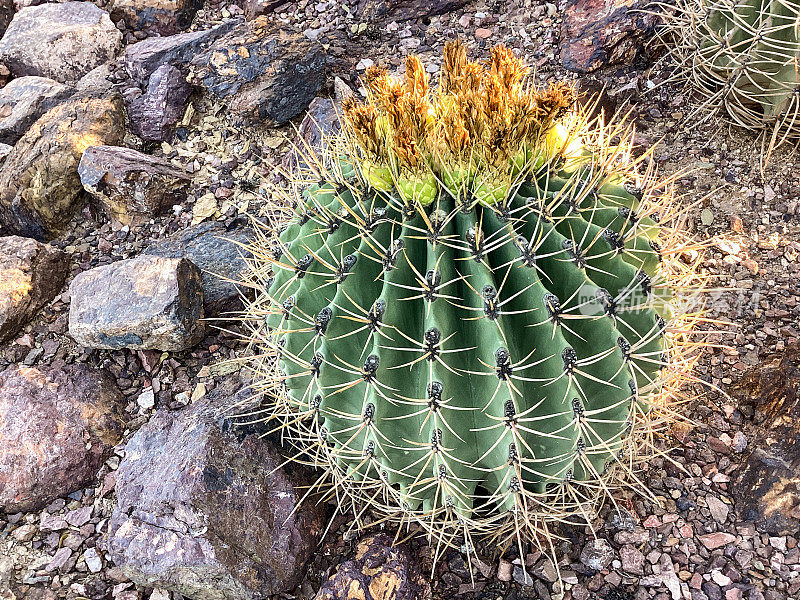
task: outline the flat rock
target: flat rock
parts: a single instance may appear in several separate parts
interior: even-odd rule
[[[325,53],[321,45],[298,33],[276,28],[265,16],[238,24],[231,31],[215,40],[208,49],[193,59],[189,82],[202,87],[221,100],[233,111],[245,117],[275,125],[283,124],[301,113],[317,94],[325,80]]]
[[[320,508],[311,500],[294,509],[304,494],[305,475],[298,471],[288,472],[281,466],[285,459],[265,440],[254,434],[240,439],[221,427],[220,409],[207,397],[178,412],[158,411],[127,443],[124,458],[117,472],[116,505],[110,521],[107,548],[117,566],[138,585],[175,591],[195,600],[261,599],[293,589],[302,579],[304,565],[315,549],[325,521]]]
[[[385,534],[369,535],[358,542],[354,558],[340,564],[335,573],[324,583],[314,600],[348,600],[359,599],[382,600],[421,600],[432,597],[429,585],[412,556],[406,548],[394,544],[392,538]]]
[[[736,540],[736,537],[730,533],[722,532],[717,532],[699,536],[700,541],[707,549],[712,550],[722,547]]]
[[[78,198],[83,190],[77,168],[83,152],[89,146],[105,144],[115,145],[121,142],[124,132],[124,110],[122,100],[117,93],[99,96],[75,97],[49,110],[26,131],[0,169],[0,230],[41,240],[54,238],[79,208]]]
[[[241,19],[231,19],[210,29],[161,37],[151,37],[127,47],[123,56],[123,62],[125,69],[129,76],[141,86],[147,85],[151,75],[161,65],[170,65],[180,68],[187,66],[194,56],[206,49],[214,40],[231,30]]]
[[[22,135],[41,115],[67,98],[74,91],[71,87],[48,78],[33,76],[25,76],[13,80],[0,90],[0,142],[14,145]]]
[[[82,272],[74,278],[70,286],[69,333],[79,345],[91,348],[116,349],[124,348],[178,351],[193,346],[204,337],[203,306],[200,271],[190,260],[143,255]]]
[[[54,298],[61,290],[69,271],[69,260],[66,254],[53,247],[28,238],[10,236],[0,238],[0,317],[0,342],[8,339],[18,332],[42,306]]]
[[[177,68],[171,65],[165,64],[158,67],[150,76],[144,93],[140,96],[131,98],[127,104],[127,111],[133,132],[144,140],[155,141],[168,141],[172,136],[176,124],[183,115],[185,110],[187,101],[192,89],[188,83],[184,74]]]
[[[752,404],[754,408],[754,431],[747,446],[752,450],[734,476],[730,487],[740,519],[754,522],[759,530],[774,536],[795,535],[800,528],[800,345],[790,345],[782,354],[777,355],[748,371],[742,377],[731,389],[731,395],[744,404]]]
[[[90,484],[122,434],[124,418],[120,409],[122,398],[113,378],[104,372],[92,370],[84,365],[71,365],[58,369],[53,367],[31,368],[13,364],[0,374],[0,509],[8,513],[37,510],[47,505],[53,500]]]
[[[245,17],[249,20],[253,19],[259,16],[265,15],[270,13],[280,6],[286,3],[289,0],[245,0],[244,5],[244,9]]]
[[[609,65],[631,64],[637,58],[643,55],[645,43],[654,33],[658,17],[643,10],[645,6],[645,2],[631,2],[627,0],[569,0],[562,20],[562,62],[567,69],[583,73],[587,73]]]
[[[14,17],[0,43],[0,59],[16,76],[31,75],[46,77],[62,82],[74,82],[96,67],[114,58],[122,40],[122,34],[115,26],[107,13],[90,2],[70,2],[50,3],[22,8]]]
[[[202,287],[206,316],[218,315],[222,312],[235,310],[241,307],[239,289],[233,282],[243,280],[247,265],[242,257],[250,256],[241,245],[251,243],[254,233],[251,228],[243,226],[228,228],[224,224],[211,221],[189,227],[176,233],[164,240],[156,241],[144,250],[144,254],[173,258],[189,258],[202,272]]]
[[[93,196],[108,215],[126,225],[137,225],[150,219],[165,208],[182,202],[189,179],[188,173],[174,167],[167,161],[128,148],[106,145],[89,147],[83,154],[78,169],[83,187]]]
[[[110,13],[115,21],[122,19],[129,28],[135,31],[142,31],[150,35],[156,34],[164,36],[180,33],[188,28],[198,9],[202,7],[202,1],[198,0],[113,0]]]

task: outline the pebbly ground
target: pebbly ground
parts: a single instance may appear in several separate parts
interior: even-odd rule
[[[732,474],[756,441],[750,405],[724,393],[747,372],[798,341],[800,313],[800,170],[792,153],[780,151],[762,174],[759,167],[760,150],[753,137],[727,128],[716,119],[688,128],[683,120],[692,110],[691,96],[675,84],[660,85],[670,74],[668,60],[646,69],[608,67],[593,76],[635,121],[642,149],[657,143],[654,157],[663,175],[679,174],[676,188],[681,204],[689,206],[687,227],[701,240],[714,238],[703,265],[720,289],[712,295],[709,314],[727,322],[702,356],[696,373],[712,387],[693,386],[685,409],[696,426],[676,432],[671,460],[655,459],[645,479],[656,501],[622,496],[618,510],[610,506],[594,527],[607,544],[592,542],[588,530],[568,529],[558,545],[563,591],[555,580],[553,567],[536,554],[485,557],[474,573],[475,587],[462,557],[452,552],[437,564],[432,582],[433,598],[495,599],[564,598],[736,600],[745,599],[790,600],[800,598],[800,534],[771,536],[760,532],[733,509]],[[0,574],[9,572],[17,598],[106,598],[163,600],[180,596],[161,590],[138,589],[97,549],[113,505],[114,474],[125,441],[159,408],[177,409],[213,390],[231,369],[217,365],[242,351],[235,324],[227,323],[190,351],[169,354],[157,368],[158,353],[147,351],[84,351],[65,333],[69,298],[62,296],[46,306],[15,340],[0,347],[0,368],[17,361],[25,364],[86,363],[111,371],[127,400],[125,439],[98,474],[97,485],[59,499],[38,513],[0,515]],[[73,273],[138,254],[148,244],[191,223],[213,218],[229,224],[246,213],[261,214],[268,201],[276,170],[288,148],[293,129],[245,126],[219,103],[193,95],[194,116],[182,125],[174,141],[147,149],[186,168],[194,177],[186,202],[133,232],[85,210],[55,245],[69,253]],[[462,35],[478,55],[500,41],[516,49],[536,65],[536,80],[579,77],[563,70],[558,59],[562,5],[529,1],[477,1],[448,14],[403,22],[386,19],[369,24],[359,23],[354,5],[341,2],[292,1],[271,17],[326,44],[331,60],[328,81],[336,74],[357,89],[357,76],[373,61],[399,68],[407,52],[419,53],[426,64],[438,65],[444,41]],[[354,549],[344,523],[328,535],[309,566],[303,583],[286,598],[313,598],[326,576]],[[241,11],[227,4],[206,4],[192,28],[201,28]],[[424,572],[431,572],[431,550],[419,539],[410,542]],[[139,398],[147,385],[156,391],[154,407]]]

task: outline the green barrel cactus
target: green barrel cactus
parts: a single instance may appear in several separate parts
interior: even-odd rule
[[[739,2],[732,0],[682,0],[676,8],[669,7],[671,14],[665,18],[664,41],[681,64],[678,75],[689,80],[695,88],[707,97],[706,106],[712,109],[724,109],[736,124],[754,130],[765,130],[771,133],[770,148],[787,139],[797,139],[800,128],[800,79],[798,73],[800,3],[792,1],[750,0]]]
[[[462,43],[446,46],[441,86],[433,92],[418,57],[409,57],[403,81],[373,67],[366,73],[367,103],[345,102],[343,134],[329,141],[324,157],[293,177],[286,204],[292,217],[275,242],[267,225],[253,251],[251,284],[259,293],[246,314],[253,332],[255,384],[267,412],[283,420],[280,426],[302,459],[324,468],[341,496],[403,522],[421,524],[442,543],[463,547],[473,536],[530,533],[529,538],[549,522],[591,512],[600,497],[634,469],[634,457],[653,433],[653,416],[668,404],[661,388],[672,375],[674,291],[677,271],[671,264],[673,231],[657,217],[663,206],[645,162],[630,157],[631,133],[623,128],[590,123],[574,109],[575,93],[563,83],[536,90],[524,65],[503,47],[494,48],[487,63],[468,62]]]

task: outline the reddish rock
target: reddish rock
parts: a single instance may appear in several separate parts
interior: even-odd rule
[[[609,65],[631,64],[635,58],[643,54],[644,44],[653,34],[658,20],[656,16],[641,11],[645,5],[627,0],[570,0],[563,17],[562,32],[562,60],[565,67],[574,71],[587,73]]]
[[[188,174],[174,167],[168,161],[127,148],[116,146],[92,146],[83,153],[78,169],[83,187],[96,199],[108,215],[126,225],[138,225],[158,214],[165,208],[180,203],[185,197],[185,190],[189,181]]]
[[[699,536],[699,538],[702,543],[707,549],[712,550],[719,548],[736,540],[736,537],[730,533],[720,532],[716,533],[712,533]]]
[[[428,582],[422,574],[416,562],[406,548],[394,544],[393,539],[385,534],[377,534],[366,537],[359,541],[354,558],[343,563],[338,567],[336,573],[325,582],[317,595],[315,600],[423,600],[431,597],[431,592]]]
[[[142,95],[128,100],[127,105],[127,111],[133,132],[143,139],[151,141],[168,141],[172,136],[176,124],[183,115],[185,110],[187,101],[192,89],[182,72],[172,65],[162,65],[151,74],[145,91]]]
[[[324,83],[326,56],[321,45],[310,40],[301,34],[278,28],[265,17],[260,17],[236,26],[228,33],[215,40],[208,49],[193,59],[189,82],[202,87],[221,100],[234,112],[247,118],[273,125],[281,125],[298,115],[308,106]]]
[[[286,3],[289,0],[245,0],[244,5],[244,10],[245,16],[249,21],[259,16],[265,15],[270,13],[280,6]]]
[[[215,399],[207,397],[179,412],[158,411],[126,444],[126,455],[117,471],[116,504],[110,523],[107,548],[125,575],[141,586],[169,589],[198,600],[261,599],[293,589],[302,579],[303,567],[316,548],[325,521],[319,505],[310,500],[295,508],[305,492],[302,486],[308,482],[301,471],[288,472],[281,467],[285,459],[267,441],[254,434],[241,439],[220,427],[220,406],[214,404]],[[216,401],[231,402],[228,397]]]
[[[72,365],[59,369],[51,367],[34,368],[12,365],[0,374],[0,509],[9,513],[41,509],[57,497],[66,495],[91,483],[100,467],[120,438],[123,430],[123,416],[119,408],[123,397],[110,375],[92,370],[84,365]]]
[[[91,146],[106,144],[114,145],[120,142],[124,134],[124,109],[121,97],[116,93],[98,96],[75,97],[51,109],[35,122],[20,139],[0,168],[0,230],[5,228],[7,232],[41,240],[50,239],[56,236],[80,207],[79,196],[83,190],[77,168],[84,150]]]
[[[188,28],[198,9],[202,7],[202,0],[114,0],[110,12],[112,18],[116,21],[120,19],[132,30],[145,32],[150,35],[156,34],[164,36],[180,33]]]
[[[61,290],[69,270],[69,259],[64,253],[53,247],[28,238],[11,236],[0,238],[0,341],[6,340],[16,334],[40,308],[55,297]]]
[[[748,433],[750,453],[746,456],[742,465],[735,473],[730,489],[734,497],[736,510],[742,519],[754,522],[759,530],[775,536],[793,535],[800,530],[800,345],[795,344],[786,348],[784,352],[746,372],[730,391],[743,404],[753,405],[755,415],[752,434]]]

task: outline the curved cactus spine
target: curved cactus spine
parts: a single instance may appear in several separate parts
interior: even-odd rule
[[[251,285],[259,292],[247,315],[255,349],[255,386],[301,458],[325,469],[341,499],[381,511],[388,517],[421,524],[442,544],[471,549],[473,537],[494,536],[503,546],[515,539],[535,539],[552,521],[591,516],[606,493],[634,476],[640,451],[651,446],[653,432],[674,415],[670,406],[673,390],[692,363],[685,353],[693,347],[688,332],[695,317],[675,302],[698,278],[693,266],[673,260],[685,240],[669,225],[668,182],[657,182],[650,161],[630,158],[632,132],[621,125],[590,124],[580,113],[569,112],[575,95],[562,85],[539,92],[526,83],[524,66],[504,48],[494,49],[488,67],[467,61],[461,44],[447,45],[442,86],[432,100],[419,59],[409,58],[405,83],[396,81],[379,69],[368,72],[369,102],[345,106],[346,127],[307,172],[296,173],[285,203],[293,218],[275,243],[264,238],[255,244]]]

